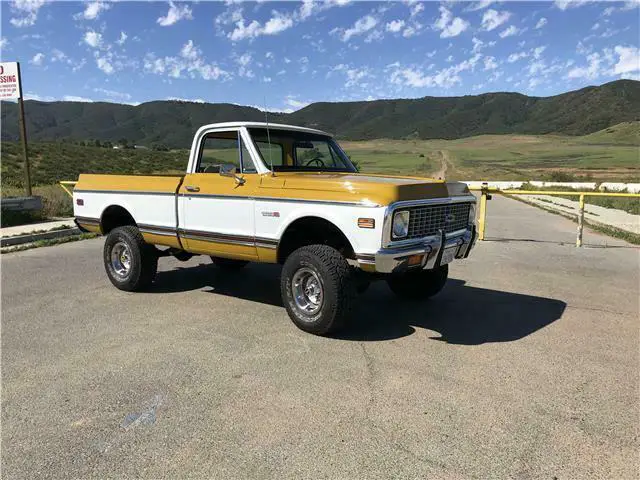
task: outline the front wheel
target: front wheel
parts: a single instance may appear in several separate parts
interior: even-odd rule
[[[108,235],[104,244],[103,256],[106,272],[111,282],[116,288],[126,291],[139,291],[148,287],[156,277],[158,257],[155,247],[145,242],[139,230],[134,226],[124,226],[113,229]]]
[[[291,319],[298,328],[317,335],[326,335],[336,332],[344,325],[351,310],[356,291],[350,267],[345,258],[335,249],[326,245],[310,245],[295,250],[284,263],[281,279],[281,292],[283,302]]]
[[[445,285],[448,277],[448,264],[431,270],[420,270],[412,271],[402,274],[392,274],[387,278],[387,282],[391,290],[400,298],[411,300],[423,300],[432,297],[441,291]]]

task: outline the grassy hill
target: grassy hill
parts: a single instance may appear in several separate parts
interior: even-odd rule
[[[625,122],[640,120],[640,81],[620,80],[595,87],[590,87],[551,97],[530,97],[516,93],[492,93],[474,96],[384,100],[365,102],[315,103],[290,114],[270,114],[270,121],[315,127],[334,133],[340,139],[361,140],[380,138],[401,139],[453,139],[485,134],[544,134],[585,135]],[[174,148],[189,148],[194,131],[203,124],[226,121],[243,120],[264,121],[264,113],[255,108],[226,104],[202,104],[173,101],[155,101],[135,106],[98,102],[94,103],[26,101],[25,106],[29,139],[37,141],[54,141],[62,139],[88,140],[93,139],[116,142],[123,138],[133,143],[149,146],[160,142]],[[1,139],[18,140],[17,106],[3,102]]]
[[[614,145],[625,145],[640,146],[640,122],[636,121],[637,122],[624,122],[604,129],[585,136],[581,137],[581,141],[587,144]]]

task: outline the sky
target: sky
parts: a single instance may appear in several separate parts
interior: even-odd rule
[[[249,105],[276,111],[294,111],[316,101],[351,101],[432,96],[457,96],[499,91],[514,91],[537,96],[547,96],[623,78],[640,80],[640,0],[621,2],[598,2],[578,0],[535,2],[452,1],[440,2],[373,2],[338,0],[323,2],[136,2],[15,0],[1,2],[1,61],[20,61],[25,98],[41,100],[102,101],[135,104],[156,100],[177,99],[199,102],[220,102]]]

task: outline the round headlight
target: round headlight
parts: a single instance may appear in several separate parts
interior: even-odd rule
[[[406,237],[408,233],[410,213],[409,211],[399,211],[394,214],[392,233],[394,238],[401,238]]]

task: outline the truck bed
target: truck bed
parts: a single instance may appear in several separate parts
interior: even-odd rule
[[[81,174],[74,190],[74,214],[80,226],[90,231],[100,232],[100,223],[109,212],[119,209],[124,209],[132,215],[146,240],[151,243],[180,247],[177,232],[178,221],[176,208],[177,204],[177,193],[183,180],[184,175],[119,175]]]

